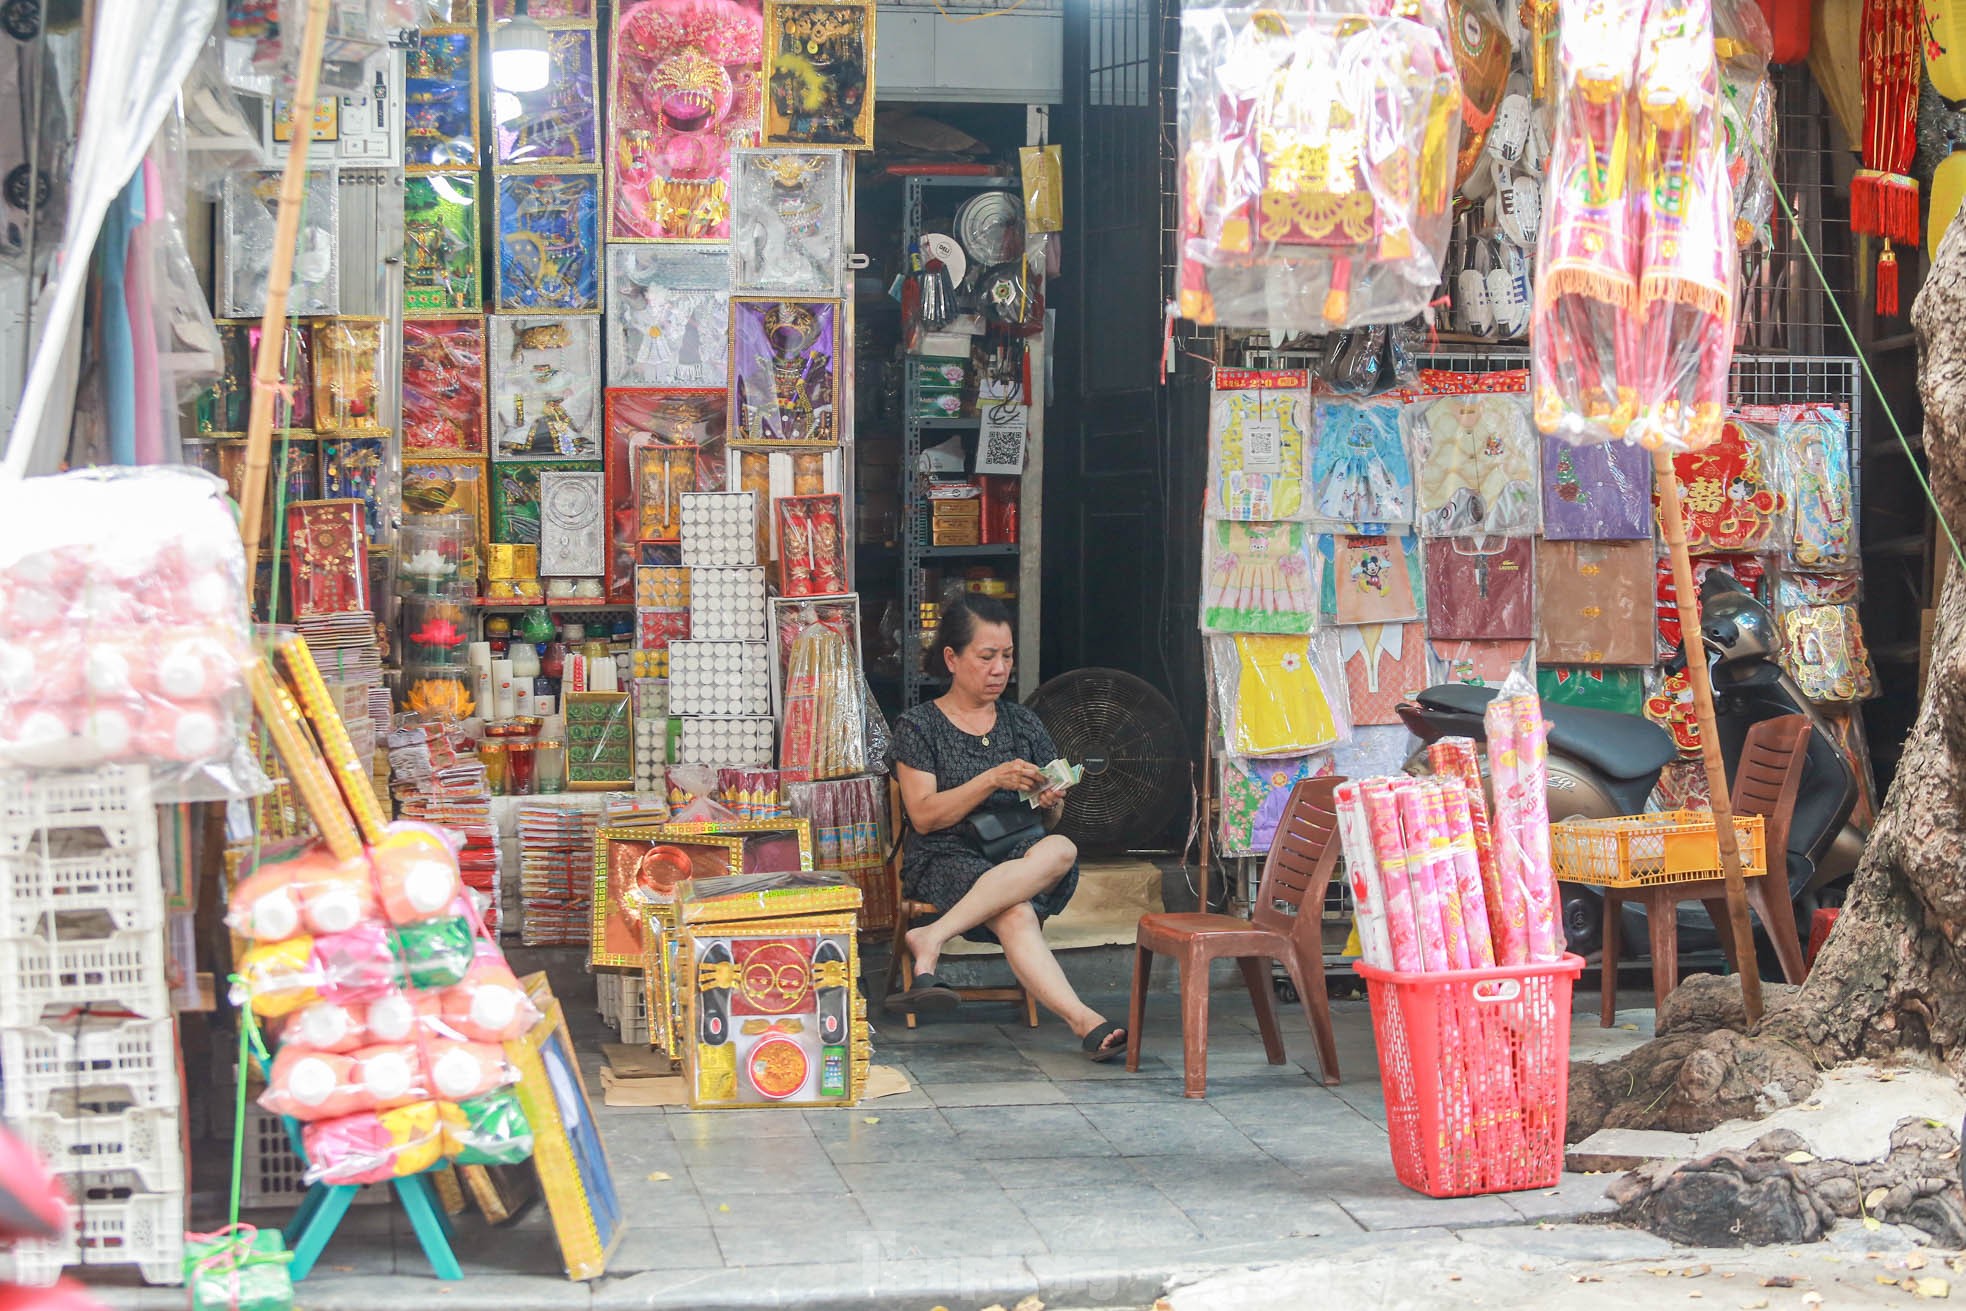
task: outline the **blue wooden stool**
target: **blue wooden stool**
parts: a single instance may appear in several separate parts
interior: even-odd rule
[[[337,1229],[358,1191],[358,1185],[312,1184],[282,1234],[293,1257],[288,1271],[295,1284],[306,1278]],[[393,1186],[436,1277],[442,1280],[461,1280],[464,1274],[451,1246],[452,1233],[427,1176],[421,1174],[393,1180]],[[294,1149],[305,1165],[306,1159],[298,1122],[288,1117],[284,1122]]]

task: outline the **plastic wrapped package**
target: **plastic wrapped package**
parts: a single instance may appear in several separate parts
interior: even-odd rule
[[[1425,583],[1418,538],[1409,534],[1323,534],[1316,540],[1321,562],[1321,611],[1328,620],[1343,625],[1401,623],[1424,616]]]
[[[324,981],[314,955],[312,937],[299,935],[276,942],[255,945],[239,956],[235,963],[235,970],[240,980],[240,1000],[249,1001],[252,1011],[260,1017],[270,1019],[284,1016],[320,1000],[319,985]]]
[[[1646,671],[1634,668],[1552,665],[1538,667],[1535,672],[1537,691],[1545,704],[1573,706],[1630,715],[1639,714],[1646,694]]]
[[[1859,562],[1848,410],[1830,406],[1795,406],[1775,409],[1773,446],[1783,457],[1779,473],[1783,496],[1782,546],[1790,563],[1800,570],[1835,572],[1855,568]],[[1744,425],[1765,423],[1763,409],[1749,409],[1740,414]]]
[[[499,1091],[446,1108],[444,1116],[445,1151],[455,1164],[465,1166],[519,1165],[531,1156],[533,1148],[532,1129],[516,1094],[510,1091]]]
[[[1219,791],[1221,808],[1216,850],[1219,855],[1230,857],[1261,855],[1268,851],[1287,807],[1288,799],[1298,782],[1335,772],[1329,753],[1314,753],[1301,756],[1266,759],[1244,759],[1225,754],[1220,757]]]
[[[1768,71],[1775,43],[1759,4],[1751,0],[1722,0],[1714,5],[1715,50],[1720,62],[1720,111],[1724,130],[1728,174],[1734,197],[1733,236],[1741,251],[1772,244],[1772,222],[1776,207],[1771,166],[1776,157],[1777,115],[1776,92]]]
[[[323,846],[313,846],[260,864],[234,888],[228,904],[227,925],[240,935],[255,942],[276,942],[302,933],[329,934],[350,930],[375,913],[377,906],[365,859],[338,861]]]
[[[1855,605],[1862,595],[1861,576],[1857,574],[1817,574],[1783,570],[1776,575],[1773,591],[1774,601],[1779,610],[1812,605]]]
[[[1622,437],[1637,413],[1636,333],[1639,263],[1637,220],[1630,198],[1637,179],[1633,91],[1644,9],[1643,0],[1564,0],[1556,47],[1554,130],[1546,177],[1544,216],[1537,247],[1535,299],[1531,325],[1533,406],[1539,430],[1577,443]]]
[[[1783,610],[1778,619],[1782,641],[1781,662],[1806,697],[1815,702],[1847,702],[1864,700],[1875,693],[1875,681],[1856,606],[1848,605],[1798,606]]]
[[[1649,665],[1653,662],[1654,609],[1651,603],[1655,557],[1649,542],[1600,543],[1544,541],[1536,553],[1538,614],[1537,659],[1542,662],[1574,664]]]
[[[323,977],[319,990],[326,1000],[369,994],[392,987],[400,980],[401,972],[389,933],[379,920],[370,919],[344,932],[314,936],[315,959]]]
[[[1317,751],[1347,737],[1351,731],[1342,666],[1336,636],[1327,629],[1305,636],[1245,635],[1209,637],[1211,683],[1228,753],[1249,757],[1295,756]]]
[[[469,970],[473,955],[473,933],[468,916],[459,915],[449,918],[409,924],[393,930],[389,942],[400,966],[402,982],[414,989],[443,989],[461,983]]]
[[[1538,458],[1540,443],[1530,418],[1526,395],[1518,392],[1424,396],[1405,406],[1402,420],[1410,441],[1419,483],[1418,527],[1428,537],[1483,536],[1533,536],[1541,527]]]
[[[250,647],[245,622],[243,551],[223,483],[207,474],[173,466],[142,469],[94,469],[9,484],[0,491],[0,684],[0,767],[84,768],[111,762],[148,763],[160,803],[243,798],[266,788],[242,731],[249,713],[241,672]]]
[[[1062,148],[1057,145],[1023,147],[1019,149],[1020,172],[1026,231],[1030,233],[1045,233],[1062,231],[1064,227],[1064,193]]]
[[[498,1043],[522,1036],[540,1016],[537,1007],[533,1005],[497,946],[481,940],[474,944],[472,960],[461,982],[439,993],[442,1025],[462,1039],[482,1043]]]
[[[1181,314],[1199,323],[1290,331],[1317,331],[1400,322],[1423,311],[1442,279],[1460,126],[1461,90],[1440,31],[1420,21],[1357,13],[1286,13],[1273,9],[1210,7],[1183,12],[1180,68]]]
[[[1653,473],[1651,457],[1644,449],[1624,442],[1577,446],[1556,437],[1543,438],[1543,536],[1548,540],[1597,541],[1651,539],[1653,532],[1652,491]]]
[[[785,672],[784,707],[780,763],[785,782],[801,782],[847,777],[868,772],[868,754],[862,703],[863,686],[855,653],[858,637],[823,621],[807,625],[794,640]]]
[[[330,1120],[359,1113],[406,1105],[429,1097],[430,1076],[421,1043],[379,1043],[343,1054],[321,1052],[287,1043],[276,1053],[259,1104],[271,1112],[307,1122]]]
[[[1688,550],[1697,553],[1751,553],[1774,547],[1784,505],[1781,451],[1776,442],[1773,422],[1731,417],[1724,425],[1717,440],[1700,449],[1675,453],[1672,464],[1681,489],[1681,510]]]
[[[222,191],[222,228],[225,257],[220,306],[227,317],[255,317],[263,314],[277,230],[281,176],[278,172],[253,171],[230,174]],[[306,174],[287,308],[290,317],[334,315],[339,312],[339,231],[338,176],[333,168],[312,169]]]
[[[389,824],[385,838],[369,851],[382,913],[391,924],[400,926],[450,917],[461,888],[458,855],[461,843],[454,832],[407,819]]]
[[[310,1164],[305,1176],[307,1183],[348,1184],[378,1183],[422,1173],[444,1160],[445,1135],[439,1102],[421,1101],[389,1110],[365,1112],[308,1124],[303,1131],[303,1145]]]
[[[1389,527],[1410,525],[1414,518],[1414,477],[1401,426],[1402,405],[1392,400],[1319,400],[1313,402],[1310,468],[1311,517],[1322,524],[1360,531],[1383,531]]]
[[[1209,429],[1210,468],[1206,510],[1211,518],[1265,521],[1303,519],[1309,507],[1305,478],[1309,440],[1310,405],[1307,374],[1302,371],[1265,372],[1217,369],[1213,377]]]
[[[1646,12],[1637,94],[1642,120],[1633,154],[1640,173],[1633,200],[1642,213],[1641,277],[1638,289],[1637,409],[1630,435],[1649,447],[1698,450],[1720,438],[1725,418],[1739,276],[1739,253],[1734,234],[1734,200],[1726,158],[1714,48],[1711,0],[1653,0]]]
[[[1473,686],[1500,687],[1518,670],[1528,679],[1533,679],[1537,672],[1533,640],[1499,641],[1430,640],[1428,644],[1429,682],[1435,684],[1449,683]]]
[[[1425,551],[1426,630],[1433,638],[1484,641],[1530,638],[1535,632],[1535,588],[1534,541],[1528,538],[1452,537],[1428,541]]]
[[[1205,523],[1200,627],[1204,633],[1307,633],[1319,622],[1320,557],[1311,551],[1312,533],[1302,523],[1211,520]]]

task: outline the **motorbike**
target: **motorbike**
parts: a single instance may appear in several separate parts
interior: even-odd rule
[[[1747,733],[1757,722],[1783,715],[1803,714],[1812,729],[1786,853],[1786,871],[1800,935],[1807,936],[1812,913],[1855,869],[1865,841],[1865,832],[1848,822],[1858,799],[1857,776],[1821,713],[1801,692],[1779,662],[1780,637],[1771,612],[1732,577],[1715,569],[1702,584],[1701,642],[1713,681],[1718,735],[1731,786]],[[1552,821],[1640,814],[1677,747],[1668,732],[1641,716],[1546,703],[1549,757],[1548,808]],[[1424,745],[1451,735],[1486,740],[1482,714],[1496,689],[1448,683],[1427,688],[1399,707],[1401,719],[1424,746],[1407,763],[1409,773],[1429,773]],[[1562,883],[1562,916],[1569,948],[1581,955],[1597,950],[1602,941],[1602,898],[1593,888]],[[1706,911],[1694,902],[1677,911],[1683,949],[1695,951],[1719,946]],[[1646,942],[1642,907],[1626,902],[1620,936],[1629,944]]]

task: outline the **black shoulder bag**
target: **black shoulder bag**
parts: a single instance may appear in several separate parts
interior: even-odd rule
[[[1023,840],[1041,838],[1046,831],[1040,811],[1020,803],[1014,807],[980,810],[973,813],[958,826],[962,836],[989,862],[997,864],[1009,859],[1015,847]]]

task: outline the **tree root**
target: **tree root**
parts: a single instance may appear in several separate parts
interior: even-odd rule
[[[1804,1140],[1789,1130],[1773,1130],[1742,1151],[1723,1151],[1688,1163],[1658,1162],[1625,1175],[1608,1191],[1626,1221],[1676,1242],[1707,1247],[1809,1242],[1821,1238],[1838,1219],[1869,1219],[1917,1227],[1943,1248],[1966,1247],[1966,1196],[1961,1190],[1959,1136],[1951,1129],[1923,1119],[1905,1119],[1892,1131],[1890,1151],[1878,1162],[1858,1163],[1818,1159],[1808,1154]]]

